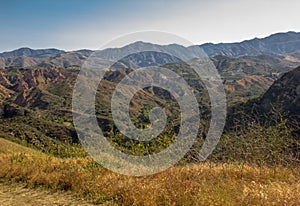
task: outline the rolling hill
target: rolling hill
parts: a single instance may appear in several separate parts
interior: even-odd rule
[[[255,98],[249,101],[244,103],[240,103],[234,106],[229,109],[229,114],[227,124],[228,128],[235,127],[237,122],[242,127],[246,127],[252,122],[258,122],[262,124],[268,123],[269,124],[275,124],[283,119],[287,119],[289,124],[290,124],[298,130],[299,130],[298,124],[300,120],[300,67],[298,67],[285,74],[280,78],[274,82],[266,92],[258,98]],[[298,134],[294,137],[297,138]]]
[[[93,51],[83,50],[68,52],[53,49],[39,50],[23,49],[17,51],[2,53],[0,59],[0,63],[3,67],[0,71],[0,117],[1,136],[11,140],[28,142],[39,148],[46,148],[54,142],[68,142],[77,143],[78,139],[73,125],[71,108],[73,87],[80,67]],[[261,40],[266,47],[262,47],[259,53],[246,52],[242,57],[236,54],[223,53],[209,57],[223,78],[229,107],[229,120],[227,125],[232,125],[235,118],[241,114],[236,111],[241,111],[251,115],[254,107],[260,115],[267,113],[267,109],[271,107],[273,103],[283,109],[279,111],[289,116],[298,116],[298,111],[292,108],[299,107],[299,103],[295,96],[300,88],[289,88],[297,83],[298,79],[296,70],[286,74],[298,65],[299,51],[297,47],[297,40],[299,33],[290,33],[283,34],[276,34]],[[118,132],[113,125],[110,107],[111,97],[116,86],[123,77],[137,68],[148,66],[162,66],[182,75],[192,88],[200,105],[201,117],[201,124],[199,134],[204,137],[210,117],[209,106],[210,102],[204,85],[189,66],[176,57],[169,55],[168,52],[175,51],[182,52],[184,57],[188,57],[189,51],[198,51],[195,46],[187,48],[175,44],[169,45],[158,45],[141,42],[136,42],[121,48],[108,49],[97,52],[97,57],[109,61],[115,61],[116,57],[142,48],[146,51],[125,56],[108,68],[105,76],[98,88],[99,93],[96,99],[96,114],[100,127],[106,132]],[[131,117],[136,126],[142,128],[149,126],[148,114],[151,109],[156,106],[164,107],[169,118],[168,122],[170,126],[165,129],[165,133],[178,131],[179,119],[179,109],[174,99],[168,92],[155,87],[140,90],[131,101]],[[289,49],[285,45],[289,45],[293,40],[296,45]],[[245,42],[238,44],[244,48]],[[274,49],[272,53],[265,48]],[[273,43],[281,41],[280,45]],[[230,49],[230,44],[225,47]],[[288,87],[284,91],[284,86]],[[255,99],[263,96],[259,100]],[[159,50],[159,52],[150,50]]]

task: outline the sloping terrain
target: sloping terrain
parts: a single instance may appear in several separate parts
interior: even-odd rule
[[[39,148],[46,148],[57,141],[65,141],[78,143],[76,132],[73,126],[71,106],[73,89],[79,68],[70,66],[66,69],[52,68],[39,68],[27,69],[11,67],[0,71],[0,94],[1,98],[0,105],[1,113],[1,136],[13,140],[29,142]],[[188,65],[179,62],[175,63],[167,63],[178,60],[164,54],[149,52],[143,54],[135,54],[121,60],[122,64],[112,66],[113,70],[108,71],[99,88],[99,92],[96,99],[96,113],[100,127],[106,132],[117,131],[113,124],[110,108],[111,97],[118,82],[127,74],[132,71],[131,67],[137,68],[146,62],[151,65],[157,65],[167,62],[164,66],[182,75],[194,90],[196,97],[200,103],[201,119],[200,134],[205,135],[210,117],[208,95],[203,84]],[[233,58],[218,56],[213,58],[217,68],[224,77],[225,88],[227,93],[228,105],[238,104],[259,96],[265,92],[277,77],[273,72],[280,75],[289,70],[292,64],[280,57],[261,55],[263,56]],[[132,100],[131,109],[132,120],[137,127],[143,128],[149,126],[148,112],[155,106],[163,106],[169,116],[169,124],[173,127],[166,127],[165,133],[169,135],[168,131],[178,131],[179,119],[179,109],[174,100],[167,92],[157,88],[147,88],[137,93]],[[140,57],[143,61],[137,61]],[[60,57],[66,55],[62,53]]]
[[[116,174],[103,168],[88,158],[57,158],[32,150],[0,138],[0,197],[1,205],[92,205],[81,199],[87,200],[95,204],[114,205],[152,205],[208,205],[212,204],[217,206],[226,205],[300,205],[299,197],[300,187],[298,167],[290,169],[279,166],[270,168],[265,166],[257,166],[245,164],[216,164],[212,163],[190,164],[182,166],[175,166],[165,171],[155,175],[142,177],[133,177]]]
[[[285,33],[280,33],[274,34],[264,38],[258,39],[260,38],[255,38],[251,40],[247,40],[239,43],[224,43],[216,44],[208,43],[199,46],[210,56],[219,55],[234,56],[232,57],[243,56],[256,56],[262,54],[269,54],[282,55],[293,52],[299,50],[300,44],[300,33],[294,32],[289,32]]]
[[[260,98],[254,99],[245,103],[241,103],[229,109],[228,126],[233,126],[235,120],[238,120],[240,123],[249,124],[249,122],[258,121],[262,123],[267,121],[270,123],[278,121],[280,119],[287,119],[292,124],[299,130],[298,124],[300,119],[300,78],[300,67],[298,67],[293,70],[285,74],[280,78],[273,83],[270,87]],[[295,138],[298,138],[299,132],[298,130],[298,135],[295,135]]]
[[[205,44],[200,46],[211,58],[224,80],[227,91],[229,104],[237,103],[241,101],[244,102],[254,97],[258,97],[264,93],[271,83],[271,79],[276,80],[283,74],[289,71],[299,65],[300,34],[295,32],[288,32],[286,33],[278,33],[262,39],[257,39],[249,40],[238,43],[214,44]],[[131,54],[118,61],[113,67],[119,69],[126,69],[162,65],[172,63],[178,63],[180,60],[176,57],[168,55],[168,53],[176,52],[187,58],[189,52],[201,55],[198,46],[184,47],[176,44],[166,45],[159,45],[139,41],[125,46],[121,48],[111,48],[105,49],[96,53],[97,58],[108,61],[116,61],[115,57],[127,54]],[[93,51],[89,50],[82,50],[67,52],[55,49],[43,49],[35,50],[28,48],[21,48],[10,52],[5,52],[0,54],[0,68],[18,68],[22,69],[37,68],[42,68],[79,69]],[[249,79],[258,77],[262,80],[258,85],[256,81],[249,81]],[[247,86],[243,88],[241,82],[248,82]],[[145,52],[139,53],[133,53],[144,49]],[[18,101],[22,101],[24,97],[20,96]]]
[[[0,183],[0,198],[1,206],[32,206],[36,205],[51,206],[76,206],[80,205],[85,206],[90,206],[95,205],[79,199],[69,192],[62,192],[64,191],[57,192],[53,192],[49,190],[41,188],[32,188],[26,187],[26,184],[16,183]]]
[[[37,50],[23,48],[12,52],[8,52],[0,54],[0,65],[4,66],[0,71],[0,136],[21,143],[29,143],[36,148],[59,155],[69,155],[69,143],[78,144],[78,137],[73,125],[72,114],[72,94],[75,81],[80,67],[93,51],[87,50],[68,52],[53,49]],[[261,116],[269,113],[261,109],[268,110],[275,105],[281,107],[280,112],[285,114],[289,117],[298,115],[298,110],[292,108],[300,106],[294,96],[300,89],[287,87],[287,91],[275,85],[285,85],[290,84],[289,80],[274,84],[261,100],[257,100],[275,81],[298,65],[299,52],[297,44],[299,34],[295,33],[277,34],[262,40],[255,40],[259,49],[259,53],[245,52],[242,57],[238,53],[234,54],[221,53],[210,58],[223,78],[227,97],[227,103],[230,107],[229,112],[229,121],[226,125],[233,125],[232,120],[241,115],[237,110],[250,115],[256,112],[263,119],[268,119]],[[124,145],[128,143],[123,136],[117,137],[119,133],[112,120],[112,113],[110,108],[112,95],[119,81],[135,69],[150,66],[160,66],[165,67],[175,72],[184,78],[192,88],[198,101],[201,114],[201,120],[199,134],[199,139],[204,139],[208,128],[210,117],[210,102],[204,84],[189,66],[176,57],[169,55],[168,52],[181,52],[183,56],[188,56],[189,52],[200,48],[195,46],[187,48],[176,44],[166,45],[159,45],[142,42],[136,42],[121,48],[105,49],[96,54],[98,58],[104,58],[103,65],[110,63],[123,54],[133,53],[124,57],[107,69],[105,77],[99,85],[95,103],[96,114],[99,125],[105,133],[110,135],[112,142]],[[149,117],[150,110],[156,106],[163,107],[168,117],[168,125],[161,135],[168,138],[163,140],[161,146],[171,142],[173,134],[178,132],[180,124],[180,110],[173,97],[165,90],[153,86],[139,91],[130,102],[130,115],[133,122],[137,127],[142,129],[150,126]],[[85,155],[84,151],[76,150],[70,153],[79,153]],[[135,53],[134,51],[147,48],[145,52]],[[251,45],[252,49],[257,47],[249,41],[246,45]],[[231,46],[226,44],[228,46],[221,45],[222,49],[227,49]],[[290,42],[295,42],[294,46],[289,49]],[[159,151],[154,148],[148,151],[155,152]],[[245,42],[236,45],[244,47]],[[297,84],[298,78],[291,85]],[[155,145],[159,142],[152,142],[151,145]],[[63,148],[59,148],[52,145],[59,145]],[[162,52],[155,52],[151,50],[158,50]],[[283,95],[288,93],[289,98]]]
[[[12,179],[6,179],[2,177],[0,180],[0,198],[1,206],[18,206],[39,205],[43,205],[47,206],[58,205],[65,206],[74,205],[84,205],[82,206],[94,205],[77,197],[74,193],[63,191],[56,191],[49,189],[41,187],[33,187],[28,184],[24,182],[17,182]],[[34,150],[11,142],[0,138],[0,155],[2,159],[6,155],[14,155],[23,153],[29,155],[43,156],[43,154]],[[0,166],[0,167],[4,168],[4,165]]]
[[[275,81],[274,83],[262,97],[260,104],[264,111],[268,111],[272,109],[277,109],[281,114],[300,120],[300,66],[282,76],[279,80]]]
[[[65,141],[69,142],[78,143],[78,139],[73,124],[72,120],[71,101],[73,89],[78,70],[70,69],[51,69],[43,68],[25,69],[11,68],[2,71],[0,81],[2,98],[1,112],[2,116],[0,125],[1,129],[1,136],[11,140],[28,142],[38,148],[46,149],[58,141],[61,143]],[[163,106],[169,118],[169,126],[164,129],[166,133],[178,127],[180,119],[178,119],[179,111],[178,106],[174,105],[174,100],[169,93],[158,88],[147,88],[138,92],[134,97],[130,109],[133,121],[137,127],[143,128],[149,125],[148,114],[151,109],[156,106]],[[125,71],[113,71],[107,74],[99,86],[99,92],[96,99],[96,113],[100,127],[107,133],[114,129],[110,108],[111,97],[117,84],[129,71]],[[189,80],[194,74],[187,74],[187,80],[191,82],[198,97],[204,99],[206,94],[201,82]],[[209,117],[204,116],[208,111],[208,105],[202,103],[203,115],[202,119],[206,121]],[[182,68],[189,70],[187,66],[181,65],[176,66]]]

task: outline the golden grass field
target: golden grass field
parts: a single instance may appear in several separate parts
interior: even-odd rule
[[[95,204],[118,205],[281,205],[296,206],[300,205],[300,168],[269,167],[234,164],[215,164],[211,163],[191,164],[183,166],[176,166],[161,173],[155,175],[143,177],[130,177],[117,174],[102,168],[96,164],[89,158],[57,158],[16,144],[0,138],[0,176],[1,180],[9,183],[21,182],[31,188],[36,188],[41,186],[57,193],[67,191],[77,196]]]

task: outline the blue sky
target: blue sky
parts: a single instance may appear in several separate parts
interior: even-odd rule
[[[235,0],[185,0],[154,0],[150,1],[140,0],[113,0],[109,1],[91,0],[0,0],[0,51],[12,50],[20,47],[43,48],[56,48],[68,50],[74,50],[84,48],[96,49],[105,43],[121,35],[138,31],[155,30],[173,33],[187,39],[196,44],[208,42],[234,42],[256,37],[263,37],[276,32],[293,31],[300,31],[300,14],[297,10],[300,6],[300,0],[275,1],[271,0],[247,0],[243,1]]]

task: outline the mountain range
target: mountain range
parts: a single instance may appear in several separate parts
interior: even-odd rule
[[[122,78],[136,68],[148,66],[155,66],[159,65],[171,69],[180,75],[184,74],[184,78],[192,87],[197,98],[201,103],[200,107],[202,120],[201,127],[204,132],[207,128],[207,123],[210,117],[209,112],[209,99],[203,83],[193,72],[191,68],[178,58],[167,54],[174,51],[181,52],[182,57],[188,57],[188,51],[198,51],[199,46],[206,52],[220,74],[223,78],[225,90],[227,95],[229,119],[227,124],[233,124],[233,120],[240,117],[240,112],[250,114],[254,111],[259,114],[269,114],[275,104],[282,115],[294,119],[299,117],[299,100],[300,42],[300,33],[289,32],[275,34],[262,39],[254,39],[238,43],[218,44],[205,44],[186,48],[180,45],[173,44],[169,45],[159,45],[142,42],[136,42],[121,48],[109,48],[96,53],[97,57],[113,63],[117,57],[123,57],[108,70],[99,88],[100,92],[96,99],[96,112],[97,118],[103,130],[107,132],[113,129],[110,107],[110,99],[117,84]],[[49,144],[49,139],[55,139],[73,141],[78,141],[72,121],[72,92],[76,78],[81,66],[94,51],[88,50],[81,50],[69,52],[55,49],[46,49],[34,50],[27,48],[23,48],[10,52],[5,52],[0,54],[0,122],[0,136],[4,136],[10,139],[20,139],[38,146]],[[142,90],[132,99],[132,118],[135,124],[142,128],[148,126],[148,112],[154,106],[164,106],[166,113],[170,115],[169,122],[173,124],[173,129],[177,130],[179,108],[168,92],[155,87]],[[133,53],[143,48],[145,52]],[[131,52],[131,55],[123,56]]]
[[[209,56],[213,56],[218,54],[223,55],[236,57],[241,56],[254,56],[262,54],[283,55],[297,51],[299,51],[300,43],[300,33],[294,32],[288,32],[286,33],[276,33],[264,38],[256,38],[237,43],[225,43],[215,44],[209,43],[200,45]]]
[[[279,77],[283,74],[298,66],[300,62],[300,33],[294,32],[272,34],[274,35],[260,39],[256,38],[238,43],[204,44],[197,46],[193,46],[186,48],[180,45],[175,44],[165,45],[158,45],[139,41],[125,46],[121,48],[109,48],[101,51],[97,51],[97,57],[110,61],[114,61],[116,56],[120,56],[137,51],[142,49],[149,52],[130,55],[130,58],[126,57],[113,66],[121,67],[136,67],[153,66],[178,62],[178,58],[165,54],[179,52],[181,56],[186,57],[186,50],[194,52],[200,47],[211,59],[216,66],[221,75],[225,80],[225,87],[228,93],[228,97],[230,102],[246,101],[250,97],[256,97],[260,95]],[[22,48],[9,52],[0,53],[0,69],[10,68],[23,68],[27,69],[34,68],[79,68],[94,51],[85,49],[81,50],[68,52],[56,49],[43,49],[35,50],[28,48]],[[159,53],[151,52],[152,51],[160,51]]]
[[[257,38],[237,43],[224,43],[216,44],[208,43],[196,46],[191,46],[190,49],[194,47],[200,47],[210,57],[221,55],[229,57],[254,56],[262,55],[283,56],[288,60],[294,62],[300,62],[299,56],[300,44],[300,33],[294,32],[289,32],[285,33],[277,33],[261,39]],[[61,67],[66,68],[70,66],[81,66],[83,62],[93,51],[85,49],[81,50],[68,52],[66,51],[55,49],[41,49],[35,50],[28,48],[21,48],[13,51],[0,53],[0,68],[3,68],[11,66],[24,67],[26,68],[42,66]],[[133,52],[140,48],[143,48],[152,51],[158,48],[162,51],[182,51],[182,46],[175,44],[165,45],[163,46],[139,41],[120,48],[110,48],[99,51],[97,53],[101,58],[109,60],[114,59],[113,55]]]

